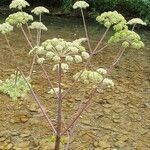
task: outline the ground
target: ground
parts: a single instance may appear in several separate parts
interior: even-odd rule
[[[145,48],[141,50],[134,50],[130,49],[126,51],[123,57],[110,76],[115,81],[115,87],[111,89],[108,89],[97,94],[91,105],[81,117],[74,133],[74,137],[70,147],[71,150],[114,150],[112,149],[121,150],[150,150],[150,145],[149,141],[150,137],[150,115],[149,117],[150,109],[150,46],[149,42],[150,34],[149,32],[138,30],[145,43]],[[27,95],[24,99],[20,99],[16,101],[12,101],[8,96],[1,94],[0,99],[0,150],[50,150],[52,145],[53,144],[49,144],[49,138],[52,134],[51,130],[45,120],[31,95]],[[67,40],[75,39],[80,37],[84,37],[84,31],[80,20],[67,18],[56,18],[52,17],[50,18],[45,18],[47,24],[49,29],[48,33],[44,33],[43,39],[58,37],[61,37]],[[40,98],[48,113],[55,123],[56,118],[55,114],[56,110],[55,99],[47,93],[49,86],[39,66],[36,64],[32,82],[33,87]],[[11,44],[15,51],[19,65],[26,74],[30,68],[31,61],[33,56],[28,56],[29,48],[24,39],[20,30],[18,30],[9,37]],[[15,71],[15,66],[12,58],[3,36],[0,36],[0,79],[3,80]],[[81,100],[81,96],[85,87],[79,83],[76,90],[64,100],[65,121],[71,120],[70,116],[77,107]],[[95,55],[92,61],[94,63],[93,68],[102,67],[108,67],[119,48],[114,46],[106,49],[101,54]],[[88,30],[89,29],[92,41],[92,47],[97,42],[104,30],[103,28],[99,31],[94,23],[90,22]],[[71,66],[71,72],[63,77],[64,84],[64,88],[67,88],[71,86],[71,77],[76,71],[80,69],[78,65]],[[45,63],[45,66],[49,74],[54,75],[51,71],[51,66]],[[56,85],[55,76],[51,76],[50,78]],[[108,37],[104,40],[106,41]]]

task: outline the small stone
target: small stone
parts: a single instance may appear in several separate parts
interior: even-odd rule
[[[106,149],[106,148],[110,148],[111,147],[110,143],[109,143],[105,141],[100,141],[99,144],[100,147]]]
[[[0,137],[0,142],[4,142],[6,139],[6,137]]]
[[[26,138],[24,137],[29,137],[31,135],[30,131],[25,131],[24,133],[20,135],[21,137]]]
[[[34,103],[30,105],[28,109],[32,112],[38,112],[38,108],[37,104]]]
[[[9,143],[6,148],[7,150],[11,150],[13,148],[13,144],[11,143]]]
[[[93,143],[94,147],[98,147],[99,146],[99,142],[96,141]]]
[[[21,116],[20,119],[21,122],[24,123],[28,121],[30,119],[26,116]]]
[[[24,141],[26,142],[21,142],[16,144],[15,147],[18,148],[27,148],[29,146],[30,142],[31,141]]]

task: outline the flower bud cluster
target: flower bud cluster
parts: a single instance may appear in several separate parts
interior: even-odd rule
[[[6,34],[12,32],[13,30],[13,25],[12,27],[9,23],[5,22],[7,23],[0,24],[0,31],[2,34]]]
[[[78,1],[73,5],[73,9],[78,9],[76,8],[85,9],[90,6],[89,5],[87,2],[83,1]]]
[[[37,6],[39,7],[34,8],[31,12],[37,15],[40,15],[44,13],[49,13],[49,10],[46,8],[42,6]]]
[[[109,27],[113,26],[113,28],[116,32],[117,31],[124,29],[129,27],[126,26],[126,21],[124,17],[116,11],[107,11],[109,12],[105,12],[101,14],[101,15],[96,18],[96,20],[100,23],[105,24],[103,25],[107,28],[111,28]]]
[[[17,25],[15,26],[19,27],[24,24],[25,24],[29,21],[32,21],[33,20],[33,16],[28,14],[29,13],[23,12],[19,12],[12,14],[7,17],[9,18],[6,18],[6,22],[7,22],[11,25]]]
[[[89,71],[87,70],[81,71],[75,74],[73,77],[76,81],[80,81],[84,83],[85,84],[98,84],[102,82],[102,85],[105,87],[110,87],[114,86],[114,84],[112,80],[104,77],[107,73],[107,71],[105,69],[101,68],[100,68],[95,71]]]
[[[78,81],[80,81],[86,84],[93,83],[91,84],[95,84],[101,81],[102,81],[103,78],[101,74],[95,71],[92,71],[84,70],[82,74],[82,71],[79,72],[74,75],[73,77],[76,81],[78,78]]]
[[[131,47],[132,48],[139,49],[144,47],[144,44],[141,40],[140,36],[136,33],[133,31],[131,31],[127,29],[125,30],[124,30],[117,32],[109,39],[108,43],[111,43],[122,42],[122,46],[125,48]]]
[[[48,30],[46,26],[41,22],[35,22],[31,23],[32,24],[28,27],[31,29],[35,29],[39,30],[39,29],[47,31]]]
[[[28,2],[24,0],[13,0],[9,6],[10,9],[15,8],[21,10],[23,9],[21,8],[24,8],[28,6],[30,6]]]

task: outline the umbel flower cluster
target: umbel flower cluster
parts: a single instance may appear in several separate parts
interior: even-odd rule
[[[7,79],[3,82],[0,83],[0,92],[1,92],[8,95],[13,99],[11,100],[17,100],[17,98],[24,97],[22,96],[26,95],[29,90],[28,86],[26,82],[20,74],[18,72],[17,78],[16,80],[16,76],[17,75],[13,74]]]
[[[31,12],[37,15],[40,15],[44,13],[49,13],[49,10],[44,7],[40,6],[39,6],[35,8],[31,11]]]
[[[32,23],[31,24],[29,27],[31,29],[35,29],[39,30],[39,29],[47,31],[48,30],[46,26],[41,22],[36,22],[36,21]]]
[[[100,68],[95,71],[90,71],[86,69],[82,72],[82,71],[79,72],[74,75],[73,77],[75,80],[83,82],[85,84],[91,84],[95,85],[95,84],[103,82],[102,83],[103,85],[107,87],[111,87],[115,85],[114,84],[112,80],[104,77],[104,75],[108,74],[107,73],[107,70],[103,69],[104,68]]]
[[[104,24],[104,26],[107,28],[111,28],[109,27],[113,26],[113,29],[116,31],[123,30],[121,29],[126,29],[128,28],[126,24],[126,22],[127,22],[123,16],[116,11],[107,11],[109,12],[105,12],[101,14],[101,15],[96,18],[96,19],[99,23]]]
[[[33,16],[28,14],[29,13],[23,12],[16,12],[16,13],[9,15],[7,19],[6,17],[6,22],[7,22],[11,25],[15,26],[16,25],[18,27],[22,26],[22,25],[27,23],[28,22],[33,20]]]
[[[24,0],[13,0],[10,5],[9,7],[10,9],[14,8],[12,9],[17,9],[22,10],[22,8],[24,8],[28,6],[30,6],[28,2]]]
[[[83,1],[78,1],[73,5],[73,9],[78,9],[76,8],[85,9],[90,6],[89,5],[87,2]]]
[[[88,52],[87,53],[85,49],[81,44],[87,39],[82,38],[74,41],[72,42],[68,42],[63,39],[57,38],[53,38],[55,39],[49,39],[42,43],[41,46],[37,47],[37,46],[33,48],[30,52],[30,53],[35,52],[40,56],[41,54],[41,56],[38,60],[37,59],[38,63],[43,63],[46,58],[56,63],[56,64],[53,69],[54,70],[56,70],[57,66],[57,63],[61,62],[72,63],[70,62],[80,63],[89,58],[89,56],[90,56]],[[64,63],[61,66],[65,73],[69,68],[68,65]]]
[[[143,25],[147,25],[142,19],[138,18],[134,18],[132,19],[127,22],[127,24],[131,25],[138,24]]]
[[[136,33],[133,31],[131,31],[126,29],[115,33],[109,40],[108,43],[111,43],[122,42],[122,46],[125,48],[131,47],[132,48],[139,49],[144,47],[144,44],[141,40],[140,36]]]
[[[5,22],[7,23],[0,24],[0,30],[1,34],[5,34],[9,33],[13,31],[13,25],[12,27],[9,23]]]

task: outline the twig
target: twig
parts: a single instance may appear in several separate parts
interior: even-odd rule
[[[46,112],[41,103],[39,99],[35,93],[27,80],[22,71],[18,68],[18,69],[20,72],[23,78],[26,82],[31,92],[31,93],[35,100],[42,112],[50,127],[52,128],[54,133],[57,134],[57,133],[53,125],[51,120],[46,113]]]
[[[58,76],[59,90],[58,97],[59,95],[58,103],[57,118],[57,126],[56,130],[57,132],[55,144],[55,150],[59,150],[61,139],[61,133],[62,121],[61,123],[62,119],[62,84],[61,86],[62,80],[62,73],[61,62],[59,63],[58,72]]]
[[[91,54],[92,52],[92,50],[89,37],[88,34],[87,28],[84,15],[83,10],[81,7],[81,12],[84,26],[86,36],[88,44],[88,45],[90,52]]]
[[[101,44],[109,30],[109,28],[107,28],[100,40],[93,51],[94,54],[98,48]]]

